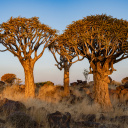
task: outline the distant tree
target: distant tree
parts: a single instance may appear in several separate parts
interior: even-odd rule
[[[126,77],[122,79],[121,82],[124,84],[128,82],[128,77]]]
[[[84,59],[84,58],[79,56],[77,52],[73,51],[73,49],[69,48],[67,44],[66,45],[66,41],[67,35],[63,34],[59,35],[57,39],[50,45],[49,44],[49,49],[53,55],[55,60],[58,63],[56,64],[55,64],[59,70],[65,69],[64,70],[64,81],[63,79],[64,87],[64,92],[65,96],[68,96],[70,94],[69,83],[69,72],[70,68],[72,65],[74,63],[78,61],[80,61]],[[74,59],[76,60],[73,60]]]
[[[20,85],[21,82],[22,84],[22,80],[20,78],[16,78],[15,83],[16,85]]]
[[[2,24],[0,28],[1,34],[0,32],[1,43],[3,46],[15,56],[18,57],[19,60],[24,69],[25,77],[25,96],[28,97],[34,97],[35,95],[35,89],[33,73],[34,67],[35,62],[43,55],[44,51],[53,40],[55,39],[56,35],[56,30],[51,29],[51,28],[44,24],[41,24],[37,17],[27,18],[17,17],[19,18],[13,18],[11,17],[9,21],[2,23]]]
[[[73,49],[78,52],[81,56],[85,57],[89,60],[90,66],[90,71],[89,73],[93,74],[94,84],[94,93],[95,101],[100,104],[102,108],[106,110],[107,108],[109,111],[112,106],[109,96],[108,87],[109,80],[108,75],[112,74],[115,70],[112,65],[124,59],[128,58],[128,54],[123,50],[123,46],[128,43],[128,21],[127,21],[120,19],[113,18],[110,16],[105,15],[101,14],[103,15],[96,15],[88,16],[69,25],[63,34],[67,35],[66,44]]]
[[[89,71],[86,69],[85,68],[83,74],[85,78],[85,81],[89,80],[88,79]]]
[[[3,81],[7,83],[12,85],[16,78],[16,75],[14,74],[7,73],[9,74],[5,74],[1,77],[1,81]]]

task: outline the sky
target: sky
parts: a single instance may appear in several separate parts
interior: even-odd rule
[[[126,0],[0,0],[0,24],[9,20],[11,16],[14,17],[19,17],[17,16],[29,18],[34,17],[34,16],[39,17],[40,22],[45,24],[49,26],[54,29],[58,29],[59,33],[63,33],[63,30],[65,30],[66,26],[70,24],[74,21],[81,19],[84,17],[91,15],[101,14],[105,14],[113,16],[115,18],[121,19],[128,20],[128,1]],[[54,82],[57,85],[63,85],[63,69],[61,72],[55,65],[56,63],[51,53],[47,50],[46,49],[43,55],[36,63],[34,69],[34,76],[35,82],[39,82],[50,81]],[[16,57],[9,52],[3,52],[1,53],[0,54],[0,78],[2,77],[1,76],[7,73],[12,73],[14,74],[24,82],[24,71],[20,63]],[[84,60],[76,63],[71,66],[70,71],[70,82],[75,82],[78,80],[85,80],[83,73],[84,69],[89,69],[89,63],[87,59],[84,59]],[[113,72],[111,76],[113,80],[120,81],[125,77],[128,76],[128,59],[126,59],[116,64],[114,64],[114,68],[118,71]],[[93,80],[93,76],[89,74],[89,81]]]

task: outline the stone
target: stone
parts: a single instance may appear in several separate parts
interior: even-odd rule
[[[48,115],[48,121],[50,125],[50,128],[70,128],[70,124],[71,114],[67,112],[68,113],[63,114],[58,111],[55,111],[57,112]]]
[[[128,81],[127,81],[124,86],[124,88],[128,89]]]
[[[100,124],[100,123],[93,122],[89,121],[82,121],[80,122],[75,122],[76,127],[74,128],[99,128]]]
[[[128,77],[123,78],[121,81],[124,85],[127,81],[128,83]]]
[[[77,86],[77,82],[72,82],[74,83],[70,83],[71,86]]]
[[[9,125],[9,128],[38,128],[38,125],[36,121],[35,123],[34,119],[33,121],[31,117],[26,114],[22,112],[16,112],[11,114],[7,117],[5,125],[6,126],[8,127]]]
[[[128,116],[116,116],[115,119],[115,121],[119,122],[123,124],[127,124],[128,126]]]
[[[124,85],[119,85],[121,86],[116,87],[116,90],[123,90],[125,88]]]
[[[1,100],[0,103],[0,114],[1,114],[5,115],[6,113],[6,117],[7,116],[14,112],[19,111],[25,112],[26,110],[26,109],[25,105],[18,101],[15,101],[9,100],[5,98],[6,99]]]
[[[82,82],[82,80],[77,80],[77,84],[83,83]]]
[[[89,114],[87,115],[82,115],[82,119],[85,121],[91,122],[95,122],[96,120],[96,115],[94,114]]]
[[[121,125],[111,124],[105,124],[101,125],[97,128],[123,128],[119,126]]]

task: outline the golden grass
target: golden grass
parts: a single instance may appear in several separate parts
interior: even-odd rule
[[[18,85],[14,85],[12,86],[7,86],[2,93],[2,98],[7,98],[15,101],[19,101],[23,103],[26,107],[27,108],[34,108],[29,111],[27,111],[27,115],[28,113],[34,120],[38,122],[39,125],[43,124],[43,126],[41,127],[49,128],[49,125],[47,120],[47,116],[49,113],[53,113],[57,111],[59,111],[63,113],[68,112],[71,114],[72,118],[74,121],[78,121],[81,119],[81,115],[83,114],[86,115],[91,114],[95,114],[97,118],[98,118],[100,114],[101,114],[99,105],[91,102],[87,95],[86,95],[84,91],[78,91],[80,90],[72,87],[70,87],[72,94],[76,96],[77,97],[83,97],[83,99],[77,102],[77,101],[73,104],[70,103],[71,97],[68,97],[67,99],[63,97],[63,91],[62,87],[58,86],[55,86],[45,85],[38,89],[38,92],[36,98],[32,98],[26,99],[23,92]],[[114,107],[114,111],[109,113],[104,113],[105,116],[109,118],[110,118],[123,115],[128,115],[128,111],[126,108],[128,107],[125,105],[119,106],[120,101],[118,100],[112,99],[112,97],[111,96],[111,100]],[[108,123],[112,123],[110,122],[108,121]],[[125,111],[123,110],[126,109]]]

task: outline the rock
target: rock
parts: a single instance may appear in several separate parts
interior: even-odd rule
[[[123,90],[125,88],[124,85],[119,85],[121,86],[116,87],[116,90]]]
[[[123,128],[119,126],[121,125],[111,124],[105,124],[101,125],[97,128]]]
[[[38,126],[37,122],[33,121],[31,117],[26,114],[22,112],[16,112],[11,114],[7,117],[5,126],[9,127],[8,126],[10,127],[8,128],[38,128]]]
[[[5,120],[0,119],[0,128],[5,128]]]
[[[77,126],[74,128],[87,128],[85,127],[90,128],[99,128],[100,124],[100,123],[93,122],[89,121],[82,121],[80,122],[75,122],[75,126]]]
[[[128,81],[127,81],[124,86],[124,88],[128,89]]]
[[[100,123],[101,122],[103,122],[107,119],[106,118],[102,113],[99,118]]]
[[[85,121],[90,122],[95,122],[96,120],[96,115],[94,114],[89,114],[87,115],[82,115],[82,119]]]
[[[116,121],[122,124],[127,124],[128,126],[128,116],[116,116],[115,118],[115,122]]]
[[[74,83],[70,83],[71,86],[77,86],[77,82],[72,82]]]
[[[26,109],[25,105],[18,101],[15,101],[9,100],[5,98],[6,99],[1,100],[0,103],[0,114],[6,115],[5,114],[7,115],[5,116],[9,115],[14,112],[19,111],[25,112],[26,110]]]
[[[121,80],[122,84],[126,84],[124,83],[128,82],[128,77],[126,77]]]
[[[5,120],[0,119],[0,123],[5,124]]]
[[[77,80],[77,84],[83,83],[82,82],[82,80]]]
[[[67,112],[68,113],[63,114],[57,111],[56,112],[48,115],[48,121],[50,125],[50,128],[70,128],[69,124],[70,125],[71,114]]]

